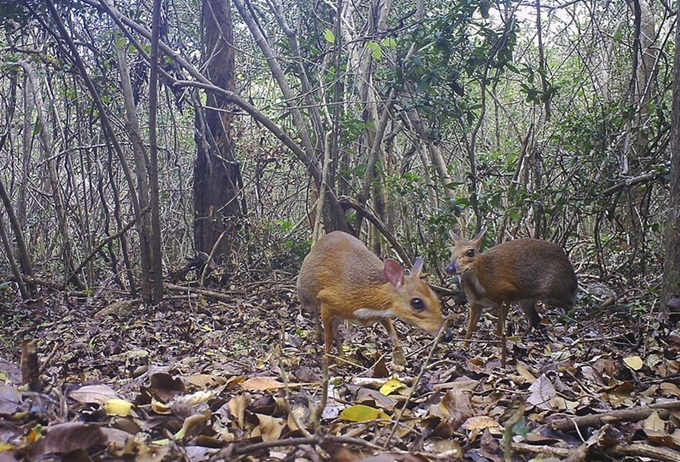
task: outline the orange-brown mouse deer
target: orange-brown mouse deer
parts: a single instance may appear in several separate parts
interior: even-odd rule
[[[318,340],[321,340],[319,313],[325,330],[325,354],[330,356],[331,344],[334,337],[340,357],[344,356],[339,328],[341,320],[350,320],[365,325],[379,322],[383,325],[394,345],[393,359],[396,364],[405,364],[405,359],[391,319],[396,318],[418,327],[433,336],[437,335],[444,322],[439,299],[430,287],[420,277],[423,264],[422,258],[417,258],[409,275],[405,275],[402,266],[395,260],[387,259],[384,263],[358,239],[347,233],[334,231],[318,240],[304,260],[297,282],[298,294],[303,308],[314,313]],[[444,340],[450,340],[450,333],[446,333]]]
[[[451,260],[447,268],[448,272],[459,275],[461,284],[470,305],[470,310],[466,338],[468,345],[484,306],[499,307],[497,333],[504,338],[504,324],[509,304],[517,302],[528,319],[529,329],[536,327],[540,324],[540,317],[536,309],[536,302],[541,301],[550,305],[570,309],[576,301],[577,281],[572,265],[561,247],[548,241],[536,239],[519,239],[506,242],[481,253],[480,248],[486,229],[484,229],[470,242],[451,232],[454,245],[451,251]]]

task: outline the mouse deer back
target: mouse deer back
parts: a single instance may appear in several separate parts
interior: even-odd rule
[[[541,301],[549,305],[570,309],[576,301],[577,281],[572,265],[561,247],[554,243],[538,239],[519,239],[505,242],[483,252],[479,250],[486,230],[484,228],[473,240],[466,240],[451,232],[454,245],[451,251],[451,260],[447,268],[448,272],[459,275],[461,284],[470,305],[470,311],[466,335],[468,343],[475,329],[483,307],[488,306],[499,308],[497,331],[499,335],[504,334],[505,317],[509,304],[518,303],[528,319],[529,329],[537,327],[541,319],[536,309],[536,302]]]

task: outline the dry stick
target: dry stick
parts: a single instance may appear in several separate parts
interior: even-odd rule
[[[43,362],[42,366],[40,368],[40,373],[44,373],[46,369],[49,365],[56,354],[58,350],[62,345],[60,342],[55,342],[55,344],[51,351],[48,355]]]
[[[233,295],[236,294],[243,295],[243,292],[237,291],[230,291],[227,293],[221,292],[217,292],[209,290],[166,283],[165,288],[169,290],[194,293],[207,297],[215,299],[226,303],[233,302]]]
[[[516,453],[529,454],[533,455],[538,454],[545,456],[552,457],[560,459],[564,459],[574,452],[574,449],[570,449],[543,445],[535,445],[523,443],[514,443],[513,448]]]
[[[446,329],[448,322],[445,322],[440,329],[434,341],[431,349],[427,357],[421,367],[421,371],[412,385],[409,393],[405,400],[403,405],[398,414],[392,430],[383,446],[386,450],[400,423],[404,413],[423,376],[432,357],[439,343],[442,334]]]
[[[328,179],[331,160],[331,155],[328,140],[331,135],[330,130],[326,135],[326,149],[324,155],[324,162],[322,171],[321,182],[319,186],[319,194],[316,206],[316,213],[313,234],[313,241],[316,242],[321,236],[321,225],[325,200]],[[323,363],[322,394],[320,403],[313,408],[310,417],[315,433],[319,433],[321,426],[321,421],[322,413],[326,406],[328,398],[329,378],[329,356],[324,352],[323,359]],[[320,314],[319,309],[314,313],[317,330],[318,335],[319,318]]]
[[[521,421],[525,414],[525,403],[523,399],[516,398],[513,399],[503,415],[509,414],[506,422],[504,423],[503,434],[504,458],[505,462],[512,462],[513,458],[513,450],[512,446],[513,430],[516,424],[517,424]]]
[[[565,418],[553,421],[549,426],[556,431],[561,431],[570,430],[575,427],[600,427],[605,424],[620,421],[637,421],[645,419],[655,411],[660,411],[660,416],[663,418],[665,414],[671,411],[675,411],[680,410],[680,401],[671,401],[669,402],[651,404],[647,406],[630,409],[615,410],[599,414]]]
[[[628,445],[622,445],[620,444],[605,450],[606,453],[617,456],[637,456],[644,457],[665,462],[680,462],[680,453],[677,452],[665,447],[657,447],[643,443],[632,443]]]
[[[314,406],[310,415],[310,420],[313,425],[315,433],[318,434],[321,429],[321,419],[323,411],[327,405],[329,384],[329,362],[330,360],[329,355],[324,352],[323,358],[322,375],[322,393],[321,400],[317,406]]]
[[[299,420],[293,411],[291,403],[291,395],[289,383],[289,376],[281,360],[279,366],[281,372],[280,373],[284,386],[284,392],[285,396],[284,403],[289,416],[292,418],[299,431],[301,431],[304,436],[308,438],[312,436],[303,424]],[[285,331],[282,325],[280,334],[281,344],[281,351],[283,351],[283,347]],[[283,354],[278,354],[280,360],[282,355]]]
[[[199,282],[201,286],[205,286],[205,279],[207,275],[208,270],[218,248],[222,241],[230,231],[229,229],[225,229],[220,235],[214,244],[209,255],[207,260],[204,264],[203,270],[201,273],[200,282]]]
[[[316,205],[316,213],[313,231],[313,242],[316,242],[321,236],[321,226],[323,215],[327,185],[331,160],[331,155],[328,140],[331,134],[329,131],[326,135],[326,149],[324,155],[324,159],[321,182],[319,186],[319,193]]]
[[[243,446],[239,446],[232,449],[231,454],[241,455],[256,452],[260,450],[277,447],[298,446],[306,444],[323,446],[323,442],[332,442],[364,447],[374,450],[382,450],[382,448],[368,441],[363,440],[359,438],[352,438],[336,436],[330,437],[312,436],[310,437],[304,437],[285,439],[251,444]]]

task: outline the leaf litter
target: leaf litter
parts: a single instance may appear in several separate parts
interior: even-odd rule
[[[645,323],[630,310],[589,312],[585,307],[565,317],[559,310],[543,309],[551,325],[528,335],[511,335],[524,327],[517,309],[509,315],[508,364],[500,364],[500,348],[494,336],[494,313],[486,311],[468,350],[462,344],[467,309],[451,303],[449,321],[458,341],[431,349],[432,339],[408,326],[396,322],[408,358],[405,368],[391,363],[389,342],[380,327],[343,326],[347,361],[331,364],[328,385],[328,402],[317,425],[312,419],[322,391],[322,346],[315,343],[313,321],[299,307],[291,284],[276,283],[251,294],[233,294],[216,300],[202,295],[173,293],[161,306],[151,309],[132,301],[53,293],[29,304],[1,298],[3,316],[0,343],[0,461],[60,459],[90,461],[124,460],[157,461],[173,460],[418,461],[459,460],[492,461],[565,460],[680,460],[680,337],[658,318]],[[37,340],[41,391],[29,391],[21,379],[21,346],[24,339]]]

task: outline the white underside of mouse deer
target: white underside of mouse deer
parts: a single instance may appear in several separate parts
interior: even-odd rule
[[[392,319],[396,318],[396,314],[390,310],[379,310],[367,308],[358,309],[354,312],[354,316],[359,319],[355,320],[364,325],[371,323],[378,319]]]

